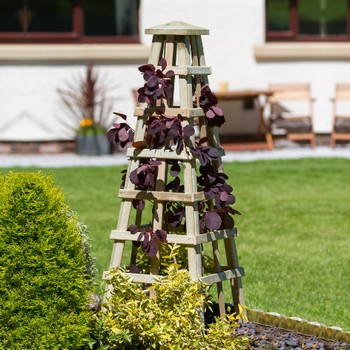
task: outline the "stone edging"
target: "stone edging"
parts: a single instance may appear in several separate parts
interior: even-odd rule
[[[274,326],[288,330],[322,338],[327,339],[341,341],[348,343],[350,343],[350,332],[345,332],[342,328],[338,327],[328,327],[325,325],[314,322],[310,322],[306,320],[296,317],[288,317],[284,315],[273,312],[265,312],[261,310],[256,310],[247,308],[247,312],[248,320],[253,322],[265,324],[270,326]]]

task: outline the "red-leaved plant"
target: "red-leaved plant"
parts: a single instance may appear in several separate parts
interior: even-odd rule
[[[219,149],[207,145],[207,138],[201,138],[193,144],[188,141],[190,137],[194,135],[196,129],[191,125],[182,126],[183,117],[180,113],[176,116],[168,116],[164,114],[164,109],[159,108],[157,115],[149,118],[146,122],[146,143],[148,148],[155,149],[174,146],[175,151],[178,155],[185,149],[198,159],[200,164],[197,180],[198,185],[208,200],[199,202],[200,215],[199,219],[201,233],[215,230],[230,229],[234,227],[233,215],[240,213],[230,206],[235,203],[235,198],[232,194],[233,188],[225,181],[229,178],[222,172],[222,168],[218,168],[214,165],[220,156]],[[144,86],[138,90],[139,95],[138,100],[151,106],[155,106],[157,101],[169,100],[173,93],[173,87],[172,78],[174,73],[171,69],[164,73],[167,63],[164,58],[159,63],[161,70],[150,64],[139,67],[146,82]],[[155,189],[158,166],[162,163],[156,159],[143,159],[140,163],[139,167],[130,173],[130,181],[135,185],[136,189],[151,191]],[[166,242],[167,234],[165,230],[154,230],[150,224],[145,230],[133,224],[128,229],[133,233],[139,233],[138,241],[133,243],[141,247],[151,258],[157,254],[159,243]],[[223,112],[217,105],[218,101],[215,95],[210,89],[208,85],[203,85],[199,99],[199,103],[205,114],[207,127],[220,127],[225,121]],[[169,202],[165,202],[164,216],[168,231],[179,230],[186,231],[185,212],[185,204],[181,202]],[[122,118],[124,122],[114,124],[107,134],[109,141],[119,145],[123,148],[133,140],[134,133],[126,121],[126,115],[118,113],[114,113]],[[165,191],[174,192],[184,192],[184,187],[179,176],[181,171],[180,160],[166,160],[173,180],[166,184]],[[134,208],[138,210],[143,210],[145,206],[144,200],[134,199],[132,203]],[[126,173],[124,169],[123,174],[122,187],[124,186]]]

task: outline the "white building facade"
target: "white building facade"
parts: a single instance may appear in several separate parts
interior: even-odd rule
[[[113,110],[127,114],[132,125],[134,102],[132,90],[141,86],[144,80],[136,68],[146,62],[152,37],[144,34],[144,29],[173,21],[181,21],[209,29],[211,35],[203,37],[203,41],[207,64],[213,68],[209,83],[213,91],[218,90],[222,82],[227,82],[230,89],[266,89],[270,83],[310,83],[314,100],[314,131],[318,134],[330,134],[332,125],[332,99],[336,82],[350,82],[350,43],[345,40],[310,40],[306,41],[280,40],[266,40],[266,0],[260,0],[153,0],[140,0],[137,13],[139,36],[136,42],[65,42],[64,38],[57,42],[41,42],[11,41],[11,36],[5,35],[0,44],[0,142],[56,141],[73,140],[77,126],[65,109],[56,90],[64,87],[66,82],[84,74],[87,63],[92,62],[101,75],[105,76],[107,80],[117,87],[110,92],[114,102]],[[232,130],[225,130],[233,134],[254,132],[255,126],[251,126],[244,119],[237,124],[227,123]],[[125,5],[129,0],[115,0],[115,8]],[[226,115],[227,120],[234,119],[236,115]],[[135,17],[135,13],[128,14]]]

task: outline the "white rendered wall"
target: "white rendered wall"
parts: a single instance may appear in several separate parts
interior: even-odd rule
[[[219,89],[219,83],[223,81],[229,82],[229,89],[252,89],[267,88],[269,83],[283,82],[287,83],[300,82],[311,83],[314,100],[314,128],[316,133],[330,133],[332,123],[332,106],[331,99],[334,94],[334,86],[336,82],[350,82],[350,62],[345,60],[327,61],[323,60],[258,62],[254,56],[254,46],[265,44],[265,0],[200,0],[142,0],[142,28],[146,28],[175,20],[180,20],[209,29],[211,35],[203,37],[203,41],[207,64],[211,66],[213,73],[210,79],[210,85],[213,90]],[[235,133],[251,129],[251,125],[247,125],[245,121],[252,120],[246,117],[241,118],[237,115],[226,115],[226,119],[235,118],[240,120],[240,130],[231,130]],[[142,41],[149,43],[151,38],[147,34]],[[237,123],[233,123],[232,127],[237,128]],[[238,108],[233,106],[233,114]]]
[[[64,107],[56,89],[66,87],[66,82],[71,82],[75,79],[85,75],[85,64],[52,64],[48,65],[38,64],[0,65],[0,141],[24,141],[69,140],[74,139],[76,129],[78,125]],[[114,106],[113,111],[120,111],[132,115],[134,104],[131,92],[140,76],[137,70],[137,65],[96,65],[96,70],[112,84],[118,86],[111,90],[110,96],[114,99]],[[111,122],[115,119],[111,114]]]

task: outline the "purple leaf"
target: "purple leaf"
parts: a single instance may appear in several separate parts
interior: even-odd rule
[[[145,205],[145,204],[144,200],[138,199],[134,199],[132,202],[133,207],[138,210],[142,211],[144,209]]]
[[[147,252],[150,257],[155,257],[157,255],[158,251],[158,242],[153,240],[151,240],[148,245],[148,250]]]
[[[152,64],[145,64],[147,65],[143,65],[138,68],[139,71],[145,73],[143,72],[150,71],[155,71],[155,66]]]
[[[208,109],[206,113],[206,117],[210,119],[214,118],[216,115],[212,109],[211,107],[210,109]]]
[[[131,224],[128,229],[132,234],[136,233],[138,230],[138,229],[137,225],[133,224]]]
[[[161,230],[157,229],[154,233],[156,239],[160,241],[161,242],[166,242],[167,238],[167,232],[165,230]]]
[[[128,269],[129,273],[140,273],[140,269],[135,265],[131,265],[127,267],[129,268]]]
[[[236,199],[234,198],[236,197],[231,194],[229,194],[228,199],[227,199],[225,204],[227,205],[231,205],[235,203]]]
[[[220,229],[222,222],[222,220],[219,214],[215,212],[207,212],[205,215],[205,221],[206,225],[209,230],[216,230]]]
[[[107,137],[110,143],[111,142],[115,142],[116,137],[118,133],[118,130],[116,129],[109,129],[107,133]],[[117,123],[112,124],[114,125]]]
[[[229,196],[230,195],[226,192],[221,192],[220,195],[220,201],[225,202],[228,200]]]
[[[173,86],[170,82],[169,85],[168,83],[164,89],[164,93],[166,98],[170,98],[172,96],[173,90]]]
[[[189,137],[193,135],[194,135],[195,131],[194,127],[191,125],[187,125],[183,128],[183,132],[185,136]]]
[[[204,233],[206,230],[205,221],[204,219],[200,219],[199,221],[200,233]]]
[[[198,142],[198,145],[201,145],[207,142],[208,140],[208,138],[206,137],[201,138]]]
[[[223,228],[226,229],[232,229],[234,226],[234,221],[232,217],[227,213],[226,212],[224,216],[223,214]]]
[[[169,191],[178,189],[178,186],[179,188],[181,182],[180,181],[179,177],[175,177],[173,181],[171,181],[167,184],[165,189],[167,190],[165,191]]]
[[[150,76],[147,81],[147,83],[148,87],[152,87],[150,88],[158,86],[158,79],[154,76]]]
[[[161,161],[157,160],[152,160],[151,159],[150,164],[152,167],[156,167],[161,165]]]
[[[219,116],[223,116],[224,114],[222,110],[218,107],[216,106],[212,106],[212,109],[215,114]]]
[[[139,182],[139,177],[138,179],[137,169],[136,169],[132,171],[129,176],[131,183],[135,184],[136,186]]]
[[[161,58],[163,59],[160,59],[159,64],[161,66],[162,70],[166,70],[165,69],[167,65],[167,62],[165,58]]]
[[[148,164],[142,164],[144,165],[140,165],[136,170],[136,172],[138,175],[143,172],[148,170],[149,168]]]
[[[130,129],[128,133],[129,137],[128,140],[129,142],[133,142],[134,138],[134,131]]]
[[[165,75],[166,78],[172,78],[174,75],[175,74],[173,70],[169,70]]]
[[[219,157],[219,151],[218,149],[213,147],[209,147],[208,154],[209,157],[213,159],[215,159]]]
[[[170,175],[173,177],[177,177],[180,173],[180,169],[181,171],[179,163],[175,162],[177,163],[173,163],[170,169]]]
[[[119,130],[118,135],[120,141],[123,142],[128,141],[129,139],[129,135],[126,129],[124,128],[123,128]]]

